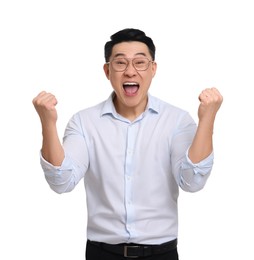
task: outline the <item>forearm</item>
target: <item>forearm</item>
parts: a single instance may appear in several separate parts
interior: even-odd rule
[[[207,122],[200,122],[197,129],[195,136],[191,145],[189,149],[189,155],[188,153],[189,158],[193,163],[197,163],[201,161],[210,155],[213,150],[213,123]]]
[[[64,150],[59,138],[58,135],[56,126],[55,125],[53,126],[43,126],[42,129],[42,133],[43,137],[42,146],[41,152],[44,159],[50,163],[55,166],[60,166],[62,163],[64,159]]]

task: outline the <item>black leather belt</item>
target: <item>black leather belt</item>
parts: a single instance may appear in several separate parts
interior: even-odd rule
[[[92,244],[102,248],[112,253],[118,254],[129,258],[135,258],[149,256],[156,254],[162,254],[172,250],[176,248],[177,246],[177,239],[158,245],[145,245],[129,243],[123,244],[117,244],[115,245],[98,242],[92,241],[87,241]]]

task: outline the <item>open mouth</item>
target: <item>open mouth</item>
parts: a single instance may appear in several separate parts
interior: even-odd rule
[[[127,82],[123,84],[123,88],[126,94],[132,96],[130,95],[135,95],[137,92],[139,88],[139,84],[135,82]]]

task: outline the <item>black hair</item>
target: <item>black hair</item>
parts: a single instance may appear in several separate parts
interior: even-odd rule
[[[138,29],[129,28],[118,31],[110,37],[111,40],[105,43],[104,50],[105,61],[108,62],[110,57],[112,53],[112,49],[114,45],[123,42],[138,41],[146,44],[149,50],[149,52],[153,61],[155,58],[155,51],[156,49],[152,39],[146,35],[143,31],[142,31]]]

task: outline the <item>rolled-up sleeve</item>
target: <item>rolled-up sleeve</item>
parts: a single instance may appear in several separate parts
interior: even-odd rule
[[[40,154],[40,162],[45,175],[46,180],[48,183],[51,189],[60,194],[62,193],[72,191],[75,186],[75,181],[73,181],[73,176],[72,171],[73,173],[73,167],[71,162],[67,155],[65,157],[61,165],[62,166],[55,166],[48,162],[43,158],[41,152]]]
[[[185,160],[184,160],[181,165],[180,182],[180,186],[183,190],[191,192],[194,192],[200,190],[204,187],[207,180],[210,175],[213,166],[214,158],[214,154],[213,152],[206,158],[198,163],[192,163],[188,156],[188,149],[185,156]]]

